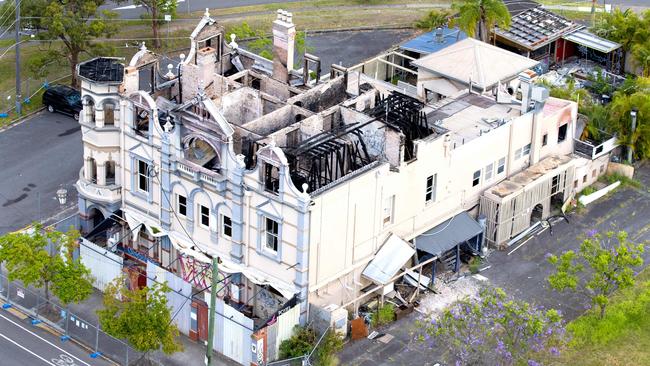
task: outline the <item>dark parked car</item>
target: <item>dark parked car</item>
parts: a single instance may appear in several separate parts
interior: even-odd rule
[[[81,97],[80,92],[70,87],[61,85],[51,85],[44,93],[42,99],[43,105],[47,108],[49,112],[58,112],[70,115],[76,120],[79,120],[79,115],[82,109]]]

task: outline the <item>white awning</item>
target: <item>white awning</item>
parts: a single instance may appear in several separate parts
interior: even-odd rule
[[[287,299],[291,299],[298,291],[295,285],[285,282],[259,270],[254,268],[236,263],[226,258],[205,245],[193,242],[186,234],[175,231],[169,232],[164,230],[156,223],[152,220],[134,210],[125,207],[123,211],[126,220],[135,237],[143,225],[151,236],[157,237],[168,236],[172,245],[180,252],[184,255],[192,257],[197,260],[208,264],[212,263],[211,259],[204,253],[214,256],[219,256],[220,262],[219,271],[227,273],[241,273],[252,282],[261,286],[267,285],[271,286],[279,292]]]
[[[569,41],[603,53],[609,53],[621,47],[621,44],[602,38],[592,33],[585,29],[583,29],[571,33],[562,37]]]
[[[406,242],[392,233],[361,274],[378,284],[382,285],[386,285],[407,262],[415,253],[415,250]]]

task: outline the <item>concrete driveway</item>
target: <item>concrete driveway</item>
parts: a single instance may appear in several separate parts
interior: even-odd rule
[[[0,133],[0,234],[19,229],[40,218],[44,219],[61,214],[66,208],[77,205],[76,190],[73,185],[78,178],[83,158],[80,125],[69,116],[40,112],[27,120]],[[62,207],[55,198],[57,190],[62,187],[68,190],[67,206]]]
[[[547,253],[559,254],[566,250],[579,248],[580,242],[578,238],[589,230],[596,229],[600,231],[615,230],[626,230],[634,241],[650,243],[650,191],[650,164],[646,163],[637,168],[635,176],[645,186],[641,189],[626,187],[620,188],[608,196],[589,205],[583,212],[569,216],[570,224],[562,221],[553,226],[553,236],[548,229],[528,242],[510,255],[505,251],[492,253],[486,261],[492,266],[480,274],[488,278],[487,283],[505,289],[507,293],[532,303],[561,310],[568,321],[585,311],[588,301],[580,298],[571,292],[560,294],[550,289],[545,280],[552,270],[545,257]],[[439,350],[426,348],[420,343],[413,341],[414,322],[420,316],[416,311],[409,316],[379,331],[395,337],[387,344],[366,339],[348,343],[340,354],[341,364],[366,366],[375,365],[433,365],[438,361]],[[650,261],[650,246],[644,254],[646,266]]]

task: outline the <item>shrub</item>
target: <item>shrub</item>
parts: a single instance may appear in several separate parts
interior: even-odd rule
[[[311,362],[312,360],[313,365],[322,366],[334,366],[339,362],[335,354],[342,349],[343,344],[343,340],[335,331],[329,329],[317,345],[320,336],[311,328],[296,326],[292,337],[282,342],[279,347],[280,355],[280,359],[285,359],[294,358],[307,355],[313,351]]]
[[[377,312],[372,314],[372,325],[375,327],[391,323],[394,319],[395,315],[394,306],[392,303],[387,303],[382,306],[378,308]]]
[[[480,266],[482,262],[480,258],[481,257],[472,257],[469,263],[469,269],[472,274],[476,274],[479,273]]]
[[[579,193],[584,196],[589,195],[596,192],[597,190],[592,186],[587,186]]]
[[[629,186],[635,188],[642,188],[643,184],[639,181],[635,179],[627,177],[623,175],[616,173],[611,173],[606,175],[602,176],[601,180],[609,184],[615,183],[616,181],[620,181],[622,186]]]
[[[296,326],[294,329],[294,335],[280,344],[279,350],[280,354],[279,355],[280,359],[292,358],[302,356],[310,353],[317,340],[316,335],[313,329],[304,327]]]

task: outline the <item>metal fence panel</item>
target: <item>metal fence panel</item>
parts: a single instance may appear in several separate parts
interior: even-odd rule
[[[122,365],[127,365],[129,360],[127,358],[127,350],[128,346],[124,342],[113,337],[101,331],[98,334],[97,351]]]

